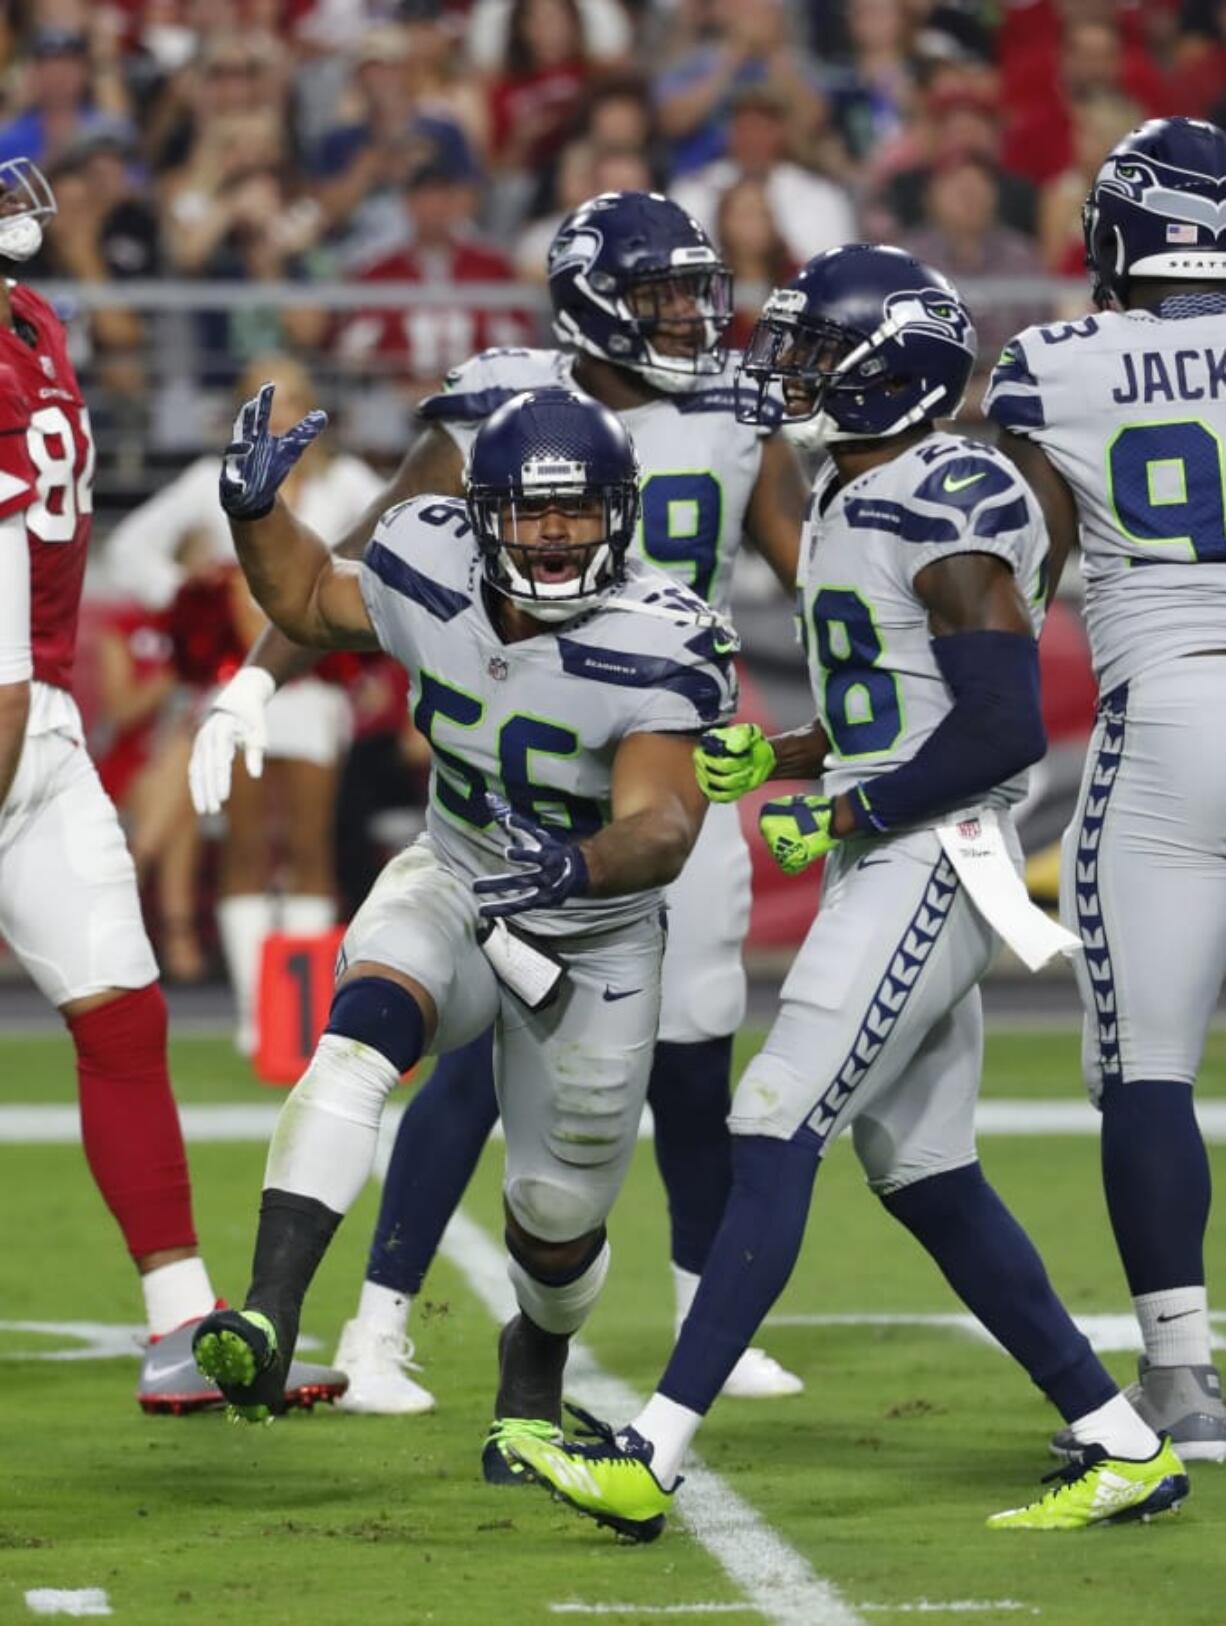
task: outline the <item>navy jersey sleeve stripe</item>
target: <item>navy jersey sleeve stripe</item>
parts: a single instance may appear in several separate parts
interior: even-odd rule
[[[1005,430],[1032,430],[1046,427],[1046,422],[1043,403],[1038,395],[1019,395],[1003,393],[993,396],[987,407],[987,416]]]
[[[1030,520],[1030,511],[1025,497],[1020,495],[1012,501],[984,511],[974,519],[973,534],[978,537],[991,538],[1024,528]]]
[[[921,513],[907,508],[901,503],[880,499],[853,499],[846,504],[844,511],[845,522],[853,528],[879,530],[895,534],[905,541],[917,543],[955,543],[961,534],[958,526],[954,521]]]
[[[662,688],[681,695],[693,705],[702,723],[717,722],[725,710],[725,689],[714,675],[664,657],[600,648],[559,636],[558,648],[564,673],[593,681],[635,689]]]
[[[440,393],[426,397],[418,403],[417,410],[420,417],[429,421],[479,421],[488,418],[502,405],[519,392],[510,388],[491,387],[487,389],[473,392]]]
[[[377,541],[372,541],[365,550],[364,562],[388,587],[419,604],[440,621],[449,621],[471,605],[471,599],[465,594],[434,581]]]

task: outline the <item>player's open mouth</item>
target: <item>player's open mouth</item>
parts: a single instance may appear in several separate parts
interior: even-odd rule
[[[534,551],[531,558],[532,574],[537,581],[551,584],[576,579],[580,572],[571,553],[567,551],[546,553]]]

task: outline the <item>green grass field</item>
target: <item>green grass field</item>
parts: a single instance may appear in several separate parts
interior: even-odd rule
[[[477,1458],[494,1388],[494,1324],[454,1263],[441,1262],[414,1313],[418,1355],[441,1406],[424,1420],[295,1416],[266,1429],[227,1427],[218,1415],[146,1419],[133,1402],[137,1359],[44,1360],[73,1339],[11,1330],[12,1321],[138,1323],[139,1293],[77,1146],[0,1144],[0,1497],[0,1623],[29,1619],[26,1590],[105,1588],[116,1623],[300,1626],[486,1626],[586,1618],[574,1605],[624,1621],[715,1616],[822,1626],[822,1608],[772,1581],[769,1556],[754,1608],[679,1518],[656,1546],[629,1549],[530,1490],[494,1491],[480,1482]],[[803,1260],[762,1341],[808,1383],[798,1399],[719,1405],[699,1440],[702,1457],[778,1536],[842,1594],[854,1620],[909,1619],[923,1602],[986,1606],[923,1613],[934,1620],[1209,1626],[1226,1622],[1226,1470],[1201,1467],[1179,1517],[1071,1537],[989,1534],[983,1516],[1025,1497],[1050,1465],[1044,1445],[1056,1415],[1001,1354],[961,1331],[923,1325],[813,1326],[786,1319],[825,1314],[949,1312],[959,1308],[931,1266],[864,1190],[848,1148],[837,1147],[821,1177]],[[1070,1137],[992,1137],[983,1142],[984,1165],[1041,1246],[1057,1284],[1077,1314],[1125,1313],[1129,1302],[1104,1219],[1094,1140]],[[601,1367],[643,1393],[650,1389],[669,1350],[671,1305],[662,1199],[649,1148],[643,1145],[611,1226],[615,1257],[605,1298],[585,1337]],[[193,1147],[199,1228],[218,1290],[236,1298],[244,1289],[265,1148],[257,1143]],[[989,1037],[986,1093],[1009,1097],[1076,1097],[1076,1036],[1019,1033]],[[377,1194],[371,1189],[345,1224],[308,1301],[303,1327],[329,1353],[355,1303]],[[71,1053],[60,1038],[0,1039],[0,1105],[72,1101]],[[270,1102],[220,1040],[180,1039],[173,1051],[183,1102]],[[499,1146],[488,1152],[466,1212],[497,1237]],[[1226,1097],[1226,1042],[1214,1035],[1204,1095]],[[1212,1236],[1210,1279],[1223,1280],[1226,1250],[1219,1225]],[[1132,1374],[1133,1355],[1105,1356],[1121,1379]]]

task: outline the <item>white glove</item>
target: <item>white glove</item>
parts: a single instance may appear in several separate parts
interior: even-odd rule
[[[248,774],[255,779],[261,776],[267,740],[265,708],[277,690],[272,675],[258,667],[243,666],[216,696],[193,744],[188,771],[191,799],[198,815],[219,813],[230,795],[233,757],[241,748]]]

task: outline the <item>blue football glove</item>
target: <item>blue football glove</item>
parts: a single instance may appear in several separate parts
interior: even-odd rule
[[[798,794],[766,802],[759,812],[759,829],[775,861],[787,875],[799,874],[811,864],[831,851],[841,839],[832,832],[833,805],[829,798],[813,794]]]
[[[482,900],[479,913],[486,919],[513,915],[525,910],[559,908],[568,897],[584,895],[589,881],[587,863],[580,848],[514,810],[503,798],[494,794],[486,794],[487,805],[509,839],[503,856],[522,868],[476,879],[472,889]]]
[[[242,406],[235,420],[232,440],[223,457],[219,488],[221,507],[232,519],[255,520],[272,511],[277,491],[306,449],[328,424],[327,413],[317,409],[310,412],[282,436],[273,435],[268,427],[275,386],[270,381]]]

